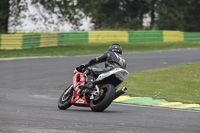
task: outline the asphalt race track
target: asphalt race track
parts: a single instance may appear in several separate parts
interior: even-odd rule
[[[57,57],[35,58],[30,59],[0,60],[0,133],[77,133],[88,132],[93,133],[97,132],[98,133],[200,133],[200,111],[192,111],[142,106],[123,104],[114,103],[103,112],[99,113],[92,112],[89,108],[71,106],[68,110],[62,111],[57,108],[57,102],[59,97],[67,85],[70,85],[72,81],[73,71],[75,67],[87,62],[95,55],[89,56],[65,57]],[[132,53],[124,54],[127,63],[128,71],[132,72],[181,64],[200,62],[200,49],[187,49],[181,50],[160,51],[154,52]]]

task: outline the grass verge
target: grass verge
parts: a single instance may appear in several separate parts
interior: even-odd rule
[[[200,63],[195,63],[197,64],[191,64],[181,65],[169,67],[150,70],[147,70],[138,72],[130,73],[129,77],[125,80],[122,86],[127,86],[128,90],[127,94],[131,96],[147,97],[151,97],[157,99],[164,99],[168,101],[175,102],[190,103],[195,103],[200,104]]]
[[[96,44],[82,43],[79,43],[75,44],[68,44],[65,46],[52,47],[40,48],[25,49],[19,50],[0,50],[0,58],[17,57],[29,57],[48,56],[71,56],[82,55],[97,54],[101,54],[105,52],[107,50],[111,43],[105,44],[100,44],[102,43]],[[168,43],[158,42],[134,42],[132,43],[120,43],[123,48],[123,51],[124,53],[129,52],[141,52],[148,51],[165,50],[176,49],[191,48],[195,48],[200,47],[200,42],[179,42],[171,43],[173,42]]]

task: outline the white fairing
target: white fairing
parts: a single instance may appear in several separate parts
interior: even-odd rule
[[[115,77],[122,81],[123,81],[128,77],[129,73],[127,70],[120,68],[116,68],[108,72],[100,74],[96,80],[96,81],[100,81],[112,75],[115,75]]]

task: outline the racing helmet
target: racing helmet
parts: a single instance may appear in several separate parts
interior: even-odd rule
[[[120,54],[122,54],[122,49],[120,45],[118,44],[113,44],[109,47],[108,51],[116,52]]]

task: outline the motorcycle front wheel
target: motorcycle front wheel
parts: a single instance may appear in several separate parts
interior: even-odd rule
[[[114,86],[111,84],[106,84],[100,87],[100,94],[99,96],[95,96],[94,99],[93,98],[90,102],[90,107],[92,111],[97,112],[101,112],[105,110],[112,102],[115,97],[116,90]]]
[[[58,101],[58,108],[61,110],[65,110],[71,106],[72,105],[71,102],[72,97],[73,93],[73,85],[70,86],[63,92]]]

